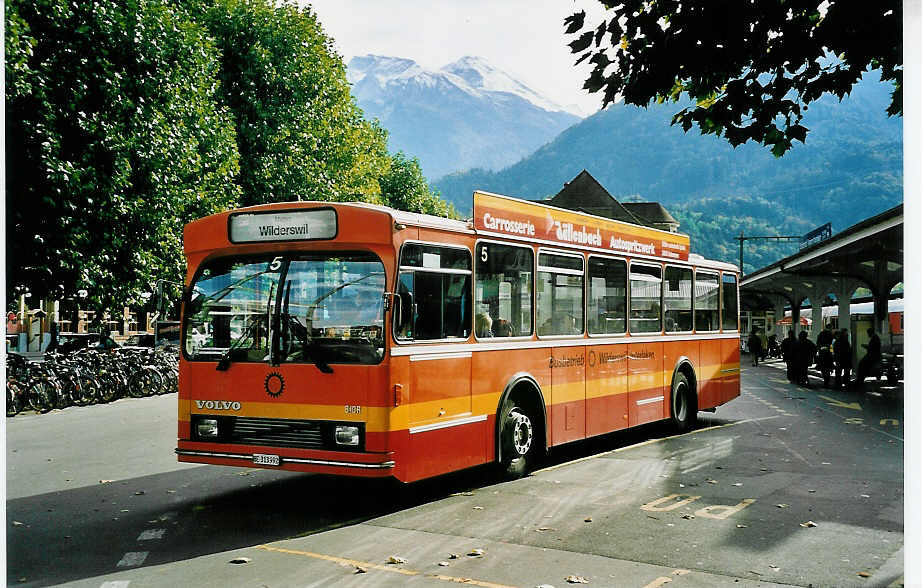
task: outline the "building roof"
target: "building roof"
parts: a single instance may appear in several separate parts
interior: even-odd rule
[[[639,202],[621,203],[608,192],[587,170],[583,169],[579,174],[570,181],[553,197],[538,202],[562,208],[579,211],[620,221],[675,232],[679,225],[678,221],[658,202]]]
[[[678,225],[678,221],[658,202],[626,202],[621,205],[635,216],[650,223],[659,224],[673,224]]]

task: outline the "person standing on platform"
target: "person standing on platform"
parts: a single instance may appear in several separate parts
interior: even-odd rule
[[[797,357],[797,383],[802,386],[809,387],[808,370],[809,366],[813,364],[816,353],[816,346],[808,337],[806,331],[801,331],[799,335],[795,354]]]
[[[782,358],[786,365],[786,374],[789,381],[795,384],[796,380],[795,372],[796,362],[795,357],[796,341],[793,330],[789,330],[787,336],[782,342],[780,346]]]
[[[759,329],[755,326],[752,330],[747,342],[748,344],[749,352],[751,356],[751,365],[758,368],[758,363],[762,353],[762,347],[761,340],[758,334]]]
[[[852,350],[848,338],[848,331],[844,328],[838,331],[834,342],[833,351],[833,355],[835,363],[835,376],[834,385],[836,389],[848,386],[850,381],[852,361]]]
[[[876,372],[879,378],[881,371],[881,362],[882,358],[881,351],[881,340],[871,327],[866,330],[869,337],[868,344],[862,344],[866,349],[866,354],[859,362],[855,383],[859,386],[863,384],[865,378],[869,376],[872,372]]]
[[[828,388],[830,380],[831,373],[834,367],[832,351],[832,345],[834,338],[832,333],[827,325],[819,334],[816,341],[817,351],[817,364],[822,374],[824,387]]]

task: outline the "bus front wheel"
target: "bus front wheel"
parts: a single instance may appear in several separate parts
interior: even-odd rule
[[[500,462],[503,476],[508,479],[516,479],[524,476],[535,453],[535,426],[533,421],[522,407],[509,400],[504,405],[501,413],[502,417],[502,426],[500,434],[501,446],[501,458]]]
[[[697,400],[694,392],[691,387],[685,374],[678,372],[675,377],[672,385],[671,412],[671,419],[674,426],[681,434],[694,428],[697,420]]]

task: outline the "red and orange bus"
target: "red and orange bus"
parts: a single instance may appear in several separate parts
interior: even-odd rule
[[[357,203],[298,202],[257,206],[213,215],[185,226],[184,245],[188,266],[181,335],[178,447],[179,461],[360,476],[391,477],[407,482],[494,461],[513,478],[550,447],[668,418],[682,431],[692,428],[699,410],[712,410],[740,394],[738,268],[690,254],[688,236],[476,191],[473,221],[452,220]]]

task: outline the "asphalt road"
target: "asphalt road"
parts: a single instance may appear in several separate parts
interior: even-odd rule
[[[11,586],[61,585],[109,588],[160,586],[448,586],[457,583],[488,587],[567,586],[582,578],[591,586],[694,588],[708,586],[901,586],[903,582],[903,406],[900,395],[849,393],[791,387],[777,364],[743,369],[743,395],[713,414],[702,413],[698,430],[676,437],[660,424],[570,445],[553,452],[543,469],[521,480],[497,484],[490,468],[480,468],[408,486],[271,471],[186,465],[175,462],[175,395],[7,418],[7,583]]]

